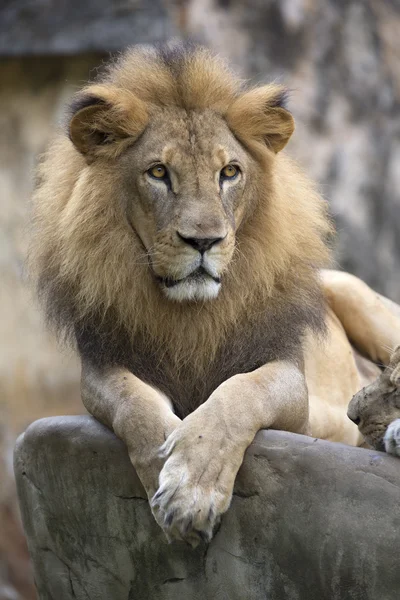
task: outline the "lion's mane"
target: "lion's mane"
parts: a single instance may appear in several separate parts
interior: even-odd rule
[[[235,348],[238,353],[257,352],[254,336],[247,340],[247,330],[255,325],[263,336],[271,336],[271,359],[287,355],[297,344],[305,327],[323,328],[323,307],[317,270],[330,262],[330,252],[326,243],[331,231],[326,205],[310,182],[284,153],[274,154],[263,144],[254,140],[250,133],[242,132],[239,141],[264,164],[268,185],[258,182],[256,208],[238,230],[235,254],[217,299],[204,303],[176,303],[167,300],[154,282],[143,248],[130,227],[119,203],[115,201],[114,173],[118,166],[114,156],[101,156],[89,166],[64,132],[58,134],[40,163],[36,190],[34,195],[33,238],[30,255],[30,267],[49,320],[61,333],[78,340],[79,350],[106,362],[128,362],[126,356],[140,345],[149,355],[168,356],[177,374],[185,366],[199,373],[228,345],[234,330],[243,332],[242,344]],[[189,109],[211,108],[224,116],[246,87],[221,61],[202,48],[172,47],[159,49],[138,47],[131,49],[111,66],[103,78],[85,89],[85,95],[110,90],[108,100],[116,115],[133,92],[143,105],[177,106]]]

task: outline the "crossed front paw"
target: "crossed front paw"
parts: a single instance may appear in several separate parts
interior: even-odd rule
[[[184,422],[169,437],[161,449],[161,454],[167,458],[159,478],[159,488],[151,501],[153,514],[169,540],[185,540],[194,547],[202,540],[209,541],[222,515],[230,506],[235,478],[243,458],[244,450],[224,438],[223,433],[214,431],[202,434]]]
[[[400,417],[391,423],[388,427],[385,434],[384,439],[384,443],[386,452],[393,455],[400,457]]]

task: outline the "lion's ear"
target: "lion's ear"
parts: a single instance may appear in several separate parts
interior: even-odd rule
[[[252,137],[264,142],[273,152],[277,153],[283,149],[289,140],[294,130],[294,120],[289,111],[285,108],[288,92],[283,86],[271,84],[249,90],[240,96],[230,107],[226,116],[227,122],[234,133],[240,138],[247,138]]]
[[[115,157],[130,143],[140,135],[146,126],[148,118],[145,104],[130,92],[105,85],[95,85],[87,88],[78,94],[73,101],[70,108],[69,137],[77,149],[91,162],[98,156]]]

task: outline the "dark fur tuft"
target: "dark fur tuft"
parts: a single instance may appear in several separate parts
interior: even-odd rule
[[[274,108],[277,107],[287,109],[290,96],[290,92],[288,88],[284,88],[281,92],[269,105],[269,106]]]
[[[156,45],[157,53],[164,65],[174,72],[180,72],[184,64],[191,56],[195,55],[197,47],[194,43],[187,41],[186,42],[179,41],[166,44]]]
[[[91,106],[100,105],[104,105],[106,104],[104,100],[96,96],[91,95],[82,94],[75,97],[72,101],[69,107],[69,114],[70,118],[78,112],[83,109],[87,108]]]

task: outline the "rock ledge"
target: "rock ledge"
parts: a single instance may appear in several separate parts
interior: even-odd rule
[[[39,600],[398,600],[400,587],[400,460],[378,452],[354,448],[283,432],[261,431],[248,450],[237,480],[232,504],[211,544],[192,550],[183,543],[168,545],[151,515],[144,492],[123,445],[114,435],[90,416],[49,418],[37,421],[19,438],[15,452],[15,471],[24,525],[34,566]]]

